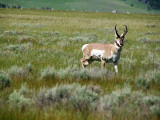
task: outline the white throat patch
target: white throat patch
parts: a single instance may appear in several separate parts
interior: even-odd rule
[[[114,44],[117,49],[121,48],[119,46],[122,46],[120,45],[119,41],[116,41],[116,43]],[[118,47],[117,44],[119,45]],[[116,44],[116,43],[118,43]]]
[[[117,42],[120,47],[122,45],[118,42],[120,41],[115,41]]]

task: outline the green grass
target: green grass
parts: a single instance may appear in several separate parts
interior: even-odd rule
[[[49,119],[105,119],[107,115],[113,119],[159,119],[159,97],[158,100],[160,89],[159,85],[160,49],[160,15],[122,14],[101,13],[87,12],[71,12],[53,11],[33,10],[1,9],[0,10],[0,71],[4,71],[9,74],[11,80],[10,87],[0,89],[0,119]],[[119,73],[117,76],[114,71],[113,64],[106,64],[104,75],[96,71],[100,71],[100,63],[95,62],[90,65],[86,71],[81,71],[80,59],[82,56],[81,48],[83,44],[94,42],[110,43],[114,43],[114,27],[117,23],[118,27],[118,32],[122,33],[124,29],[124,25],[128,25],[128,32],[125,39],[126,39],[118,65]],[[47,108],[43,109],[39,108],[35,102],[31,103],[31,106],[21,104],[21,109],[18,107],[13,107],[11,103],[9,105],[9,97],[16,89],[18,92],[22,85],[26,84],[30,92],[24,95],[23,99],[27,98],[37,102],[38,94],[43,94],[42,87],[47,93],[57,85],[72,85],[77,82],[80,86],[75,91],[71,91],[66,95],[71,94],[67,100],[70,102],[66,105],[66,99],[60,99],[60,103],[56,103]],[[97,110],[86,110],[73,109],[72,104],[70,100],[77,90],[81,90],[85,85],[87,90],[91,87],[99,86],[100,92],[97,102],[101,105],[102,100],[110,100],[116,98],[115,104],[110,103],[113,109],[108,109],[103,111]],[[151,103],[145,103],[144,99],[151,95],[156,97]],[[130,91],[126,96],[125,89],[127,85]],[[45,71],[43,73],[47,79],[43,79],[42,75],[42,71]],[[52,69],[45,70],[47,67],[54,68],[52,72]],[[130,110],[127,116],[125,109]],[[83,96],[90,96],[89,92]],[[138,103],[138,107],[134,102],[134,99]],[[95,76],[92,76],[92,71]],[[54,72],[54,77],[51,76]],[[73,98],[77,99],[84,100],[79,98]]]
[[[1,0],[0,2],[3,3],[10,5],[18,6],[19,5],[23,6],[23,8],[34,9],[40,9],[43,7],[49,7],[54,9],[55,10],[61,10],[68,11],[66,10],[73,11],[80,11],[97,12],[95,11],[104,12],[111,12],[112,10],[116,10],[120,13],[125,13],[128,11],[129,13],[154,14],[159,14],[160,12],[160,11],[153,10],[147,11],[147,5],[143,3],[138,1],[139,0],[125,0],[127,1],[119,0],[111,0],[113,1],[107,0],[70,0],[37,0]],[[133,6],[130,5],[132,4]]]

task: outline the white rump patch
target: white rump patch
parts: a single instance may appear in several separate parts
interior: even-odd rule
[[[99,50],[93,49],[91,52],[91,56],[96,56],[101,58],[102,60],[102,57],[105,51],[103,50]]]
[[[85,49],[88,44],[86,44],[82,46],[82,51]]]

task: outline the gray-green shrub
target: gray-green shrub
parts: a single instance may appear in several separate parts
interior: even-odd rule
[[[48,67],[46,68],[41,70],[41,79],[46,79],[44,80],[53,79],[56,77],[56,70],[52,67]]]
[[[22,77],[27,77],[29,73],[30,72],[22,67],[14,66],[12,66],[9,70],[8,68],[8,72],[11,77],[21,77],[24,78]]]
[[[150,107],[150,112],[151,110],[152,114],[155,114],[159,116],[160,118],[160,104],[158,105],[154,105]]]
[[[19,45],[18,44],[14,45],[10,44],[12,45],[7,46],[6,49],[8,49],[10,51],[15,51],[19,49]]]
[[[47,89],[42,89],[39,93],[38,95],[35,103],[39,104],[38,105],[38,106],[43,107],[54,105],[55,106],[62,106],[67,107],[69,106],[77,110],[82,110],[80,111],[87,110],[93,110],[93,108],[96,108],[98,102],[97,102],[99,98],[98,93],[95,92],[90,89],[89,90],[86,86],[82,86],[78,84],[71,84],[69,85],[58,85],[53,88],[46,90]]]
[[[102,109],[109,110],[113,111],[115,108],[125,103],[126,102],[128,102],[128,99],[131,95],[131,90],[130,86],[127,86],[122,89],[118,89],[114,91],[110,94],[106,94],[101,100],[101,105]]]
[[[150,110],[152,114],[158,114],[156,115],[160,116],[160,97],[159,96],[147,95],[149,96],[144,96],[143,99],[143,103],[148,107],[149,107]]]
[[[29,36],[21,36],[18,38],[18,42],[23,43],[21,42],[26,42],[33,41],[35,39],[33,37]]]
[[[31,63],[27,63],[29,64],[26,64],[25,68],[28,72],[32,72],[33,71],[33,67],[32,67]]]
[[[5,71],[0,71],[0,89],[2,89],[6,87],[10,86],[11,80],[7,73],[3,72]]]
[[[29,42],[27,43],[21,44],[19,45],[19,49],[17,49],[21,52],[25,52],[31,49],[33,45],[31,44],[33,43]]]
[[[69,77],[69,74],[68,73],[70,72],[70,68],[69,67],[65,69],[60,69],[58,72],[57,76],[61,79],[64,79]]]
[[[150,87],[150,82],[147,80],[148,79],[142,76],[137,76],[135,81],[135,85],[139,88],[143,88],[146,89]]]
[[[141,80],[141,84],[144,86],[148,87],[150,84],[151,83],[160,84],[160,67],[159,67],[156,69],[147,71],[143,76],[141,75],[136,78],[137,83],[139,80],[139,84]]]
[[[104,77],[108,76],[108,78],[112,78],[114,74],[111,72],[103,71],[102,73],[101,70],[99,68],[85,69],[84,70],[76,68],[77,67],[68,67],[65,69],[60,69],[58,72],[57,76],[61,79],[67,78],[74,79],[72,78],[76,79],[80,80],[78,79],[88,80],[92,78],[95,79],[100,79]]]
[[[18,35],[22,34],[22,32],[16,31],[4,31],[4,35]]]
[[[97,100],[98,102],[99,97],[97,93],[92,91],[88,89],[84,86],[80,87],[77,87],[72,94],[71,98],[70,99],[70,103],[73,108],[77,110],[83,111],[86,110],[91,110],[96,109],[97,105]]]
[[[158,104],[160,105],[160,97],[151,95],[150,95],[143,97],[143,103],[150,106]]]
[[[31,99],[27,98],[26,98],[22,95],[21,95],[19,91],[18,93],[15,89],[14,92],[10,94],[8,100],[9,104],[13,107],[16,107],[23,108],[30,105],[30,103],[31,105],[33,101]]]
[[[12,44],[4,48],[10,51],[16,51],[21,52],[25,52],[31,49],[33,45],[32,44],[31,42],[27,42],[29,43],[20,44],[16,44],[12,45]]]
[[[39,92],[35,103],[39,106],[43,108],[43,107],[52,106],[50,105],[58,106],[63,105],[61,104],[66,105],[67,105],[68,100],[71,95],[71,89],[72,89],[74,85],[62,85],[58,86],[58,85],[50,89],[46,89],[44,88],[39,91],[41,92]]]
[[[150,115],[157,114],[157,112],[156,112],[158,108],[155,108],[155,112],[153,106],[155,105],[159,106],[159,98],[158,96],[150,96],[148,100],[147,96],[141,91],[131,91],[131,90],[130,86],[128,86],[121,89],[118,89],[114,91],[109,94],[107,94],[103,97],[102,97],[100,102],[99,109],[101,112],[102,113],[111,119],[112,117],[113,116],[118,115],[123,113],[127,113],[125,114],[123,114],[122,118],[127,116],[130,117],[132,116],[133,117],[136,115],[144,116],[148,118],[149,118]],[[105,113],[110,113],[106,115]],[[151,97],[152,99],[151,101],[150,99]],[[153,113],[150,112],[153,111]],[[140,111],[142,112],[139,112]]]
[[[149,79],[157,84],[160,84],[160,66],[158,69],[150,72],[148,77]],[[150,76],[150,77],[149,78],[149,76]]]
[[[26,83],[25,83],[23,84],[22,84],[18,92],[22,95],[29,97],[33,97],[32,96],[35,92],[34,91],[29,89]]]
[[[73,77],[77,79],[89,80],[88,79],[90,78],[88,72],[85,70],[81,70],[77,71],[72,72],[71,76],[72,74],[72,78]]]

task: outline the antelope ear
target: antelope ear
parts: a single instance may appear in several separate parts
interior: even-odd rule
[[[120,36],[120,37],[124,37],[124,33],[123,32]]]
[[[116,31],[115,33],[115,38],[117,38]]]

